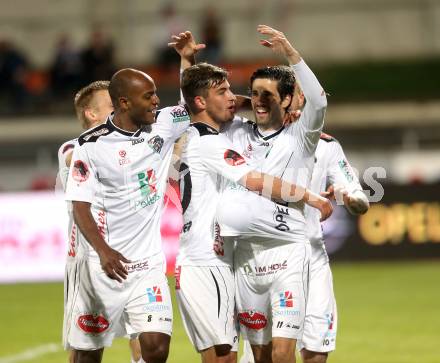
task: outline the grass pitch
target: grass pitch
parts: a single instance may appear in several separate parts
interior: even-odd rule
[[[345,264],[334,264],[333,269],[339,316],[337,350],[330,355],[329,362],[338,363],[405,363],[413,362],[436,363],[440,362],[440,354],[437,348],[439,339],[440,315],[439,311],[440,293],[440,260],[426,262],[400,262]],[[32,284],[0,285],[0,363],[55,363],[66,362],[66,353],[61,350],[61,340],[63,288],[61,282],[50,284]],[[169,362],[176,363],[198,362],[200,359],[185,334],[178,311],[175,304],[175,320]],[[127,339],[117,339],[112,347],[105,352],[103,361],[107,363],[119,363],[130,362]],[[40,347],[43,351],[51,344],[46,353],[36,353],[24,354],[24,352]],[[175,286],[172,280],[169,285]]]

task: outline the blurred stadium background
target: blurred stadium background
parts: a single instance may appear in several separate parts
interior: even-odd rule
[[[352,218],[341,207],[325,225],[328,249],[334,262],[335,282],[340,314],[338,349],[331,358],[331,362],[440,362],[436,345],[438,341],[440,282],[440,3],[436,0],[257,0],[193,1],[45,0],[0,0],[0,327],[0,363],[25,362],[62,362],[66,356],[60,349],[62,309],[62,279],[66,240],[66,214],[62,196],[54,192],[57,172],[57,149],[62,142],[82,132],[75,118],[72,101],[75,90],[95,79],[109,79],[114,70],[129,66],[145,70],[155,78],[163,106],[176,103],[178,98],[178,59],[164,47],[170,34],[188,29],[193,32],[197,40],[208,44],[208,50],[200,53],[198,59],[222,65],[231,72],[231,84],[236,93],[247,93],[249,75],[259,66],[279,63],[269,51],[258,45],[257,24],[268,24],[283,31],[302,54],[330,95],[325,130],[339,140],[374,202],[366,216]],[[180,228],[179,210],[168,202],[162,229],[171,272]],[[195,362],[197,358],[183,331],[180,320],[176,319],[170,362]],[[117,342],[104,358],[105,362],[128,362],[128,350],[123,340]],[[378,186],[369,180],[373,179],[383,187],[383,199]]]

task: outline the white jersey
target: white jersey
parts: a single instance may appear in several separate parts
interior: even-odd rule
[[[107,122],[84,133],[78,139],[79,146],[74,149],[66,193],[66,200],[87,202],[91,204],[91,211],[100,233],[110,247],[120,252],[127,258],[134,261],[150,257],[162,252],[161,244],[160,223],[163,205],[163,199],[166,188],[168,170],[175,140],[185,131],[189,124],[189,114],[183,106],[174,106],[158,111],[156,123],[133,132],[122,130],[113,123],[113,114],[108,117]],[[89,258],[99,258],[93,248],[87,243]]]
[[[245,163],[244,158],[235,151],[232,144],[225,135],[219,133],[211,127],[203,123],[193,123],[187,133],[187,141],[182,153],[181,164],[181,193],[184,223],[180,238],[180,245],[176,265],[211,266],[225,265],[230,267],[232,263],[232,246],[225,246],[220,236],[220,230],[215,218],[217,206],[222,190],[227,179],[235,183],[253,169]]]
[[[346,158],[341,145],[332,137],[326,134],[322,134],[315,154],[315,163],[310,188],[313,192],[318,193],[326,191],[327,187],[334,184],[344,186],[349,193],[362,190],[360,183],[351,166]],[[306,206],[307,235],[313,247],[323,246],[323,236],[320,221],[320,213],[317,209]]]
[[[238,119],[233,122],[225,131],[237,150],[245,157],[247,162],[261,172],[278,177],[288,182],[303,186],[308,188],[313,168],[314,155],[324,121],[325,110],[327,103],[325,93],[315,76],[305,63],[302,61],[292,67],[306,99],[306,103],[301,116],[298,121],[268,135],[262,135],[255,123]],[[224,193],[218,218],[224,235],[235,236],[240,235],[242,239],[248,237],[255,241],[259,236],[264,239],[271,238],[294,242],[302,242],[306,241],[305,230],[304,203],[294,203],[287,205],[278,204],[256,195],[231,183]]]
[[[72,203],[69,201],[67,201],[68,223],[68,245],[67,262],[73,261],[76,258],[82,257],[86,250],[83,244],[85,241],[80,242],[82,240],[79,236],[80,232],[77,226],[74,221],[73,213],[72,208]],[[72,139],[62,144],[58,151],[59,174],[59,178],[61,182],[64,193],[66,191],[67,183],[69,172],[69,168],[66,164],[66,158],[69,154],[73,152],[74,148],[78,145],[78,139]]]

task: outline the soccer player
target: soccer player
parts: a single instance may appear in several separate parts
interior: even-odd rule
[[[335,349],[337,326],[337,315],[332,276],[318,215],[313,210],[306,207],[307,235],[311,243],[312,250],[310,268],[309,290],[303,336],[298,340],[298,348],[301,352],[303,363],[325,363],[329,352]],[[327,188],[339,203],[343,204],[351,214],[357,215],[365,213],[369,207],[369,203],[358,180],[345,156],[341,146],[334,138],[326,134],[321,135],[315,155],[316,159],[311,182],[311,189],[317,193],[324,192]]]
[[[288,202],[304,202],[320,210],[325,219],[331,212],[329,201],[304,189],[285,182],[278,178],[254,170],[234,148],[232,144],[223,133],[219,132],[221,127],[233,120],[235,112],[235,95],[231,92],[226,71],[210,64],[202,63],[187,68],[182,74],[181,89],[191,116],[191,126],[187,133],[187,140],[182,153],[181,168],[182,174],[181,189],[184,223],[181,235],[179,252],[176,262],[176,293],[180,310],[185,328],[193,344],[201,354],[202,362],[230,362],[235,360],[236,356],[229,353],[237,338],[235,330],[234,311],[234,277],[232,269],[233,245],[223,240],[220,235],[220,229],[215,217],[223,186],[227,183],[234,183],[267,197]]]
[[[104,123],[82,134],[74,150],[67,184],[66,199],[72,201],[75,220],[82,234],[86,248],[85,257],[78,269],[76,285],[77,296],[70,309],[70,323],[67,329],[67,346],[75,349],[77,362],[101,362],[104,347],[110,346],[115,336],[138,334],[143,358],[147,362],[165,362],[167,358],[172,327],[172,310],[168,283],[164,273],[165,261],[161,246],[160,221],[169,165],[174,142],[188,126],[189,120],[187,111],[181,106],[169,107],[158,111],[159,100],[153,79],[143,72],[132,69],[123,69],[114,74],[109,85],[109,91],[115,112]]]
[[[95,81],[77,92],[74,99],[74,105],[77,117],[80,122],[83,129],[88,130],[104,122],[109,114],[114,110],[108,90],[109,81]],[[75,261],[84,257],[84,247],[78,244],[79,240],[77,236],[80,232],[74,222],[71,203],[67,202],[69,219],[68,224],[69,248],[66,263],[64,295],[65,303],[71,304],[75,293],[75,281],[73,278],[75,270]],[[62,144],[58,152],[59,170],[59,174],[63,189],[65,191],[72,153],[78,139],[77,138],[68,141]],[[130,339],[129,344],[132,359],[132,363],[143,363],[138,339]],[[74,351],[70,350],[69,361],[74,363]],[[68,317],[64,316],[64,325],[68,326]],[[66,335],[65,330],[62,335]],[[69,311],[68,307],[65,311]]]
[[[234,258],[238,317],[242,334],[251,344],[256,362],[272,361],[276,363],[295,362],[295,343],[302,335],[306,310],[308,270],[311,248],[306,235],[306,224],[303,205],[274,202],[259,198],[247,190],[230,184],[223,195],[217,214],[222,236],[235,238],[237,242]],[[234,122],[226,132],[236,149],[243,155],[247,162],[262,171],[306,187],[309,185],[314,161],[314,155],[323,125],[324,116],[327,105],[325,92],[296,49],[292,46],[283,33],[261,24],[257,29],[262,34],[268,36],[269,40],[260,40],[261,44],[286,57],[290,66],[265,67],[255,71],[251,78],[251,100],[256,122]],[[302,114],[297,122],[284,126],[293,97],[294,85],[296,81],[301,85],[306,101]]]

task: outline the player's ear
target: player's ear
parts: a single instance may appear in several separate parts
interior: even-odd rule
[[[288,95],[285,96],[281,103],[281,107],[283,108],[287,108],[291,104],[292,100],[292,96],[288,94]]]
[[[198,110],[202,111],[206,109],[206,101],[204,97],[202,96],[196,96],[194,99],[194,104]]]
[[[85,107],[84,114],[85,118],[88,122],[89,124],[94,122],[95,121],[97,116],[96,115],[93,109],[89,107],[87,107],[86,109]],[[92,122],[89,121],[91,120]]]
[[[119,97],[118,102],[119,104],[119,108],[124,111],[127,111],[130,107],[130,102],[127,97]]]

